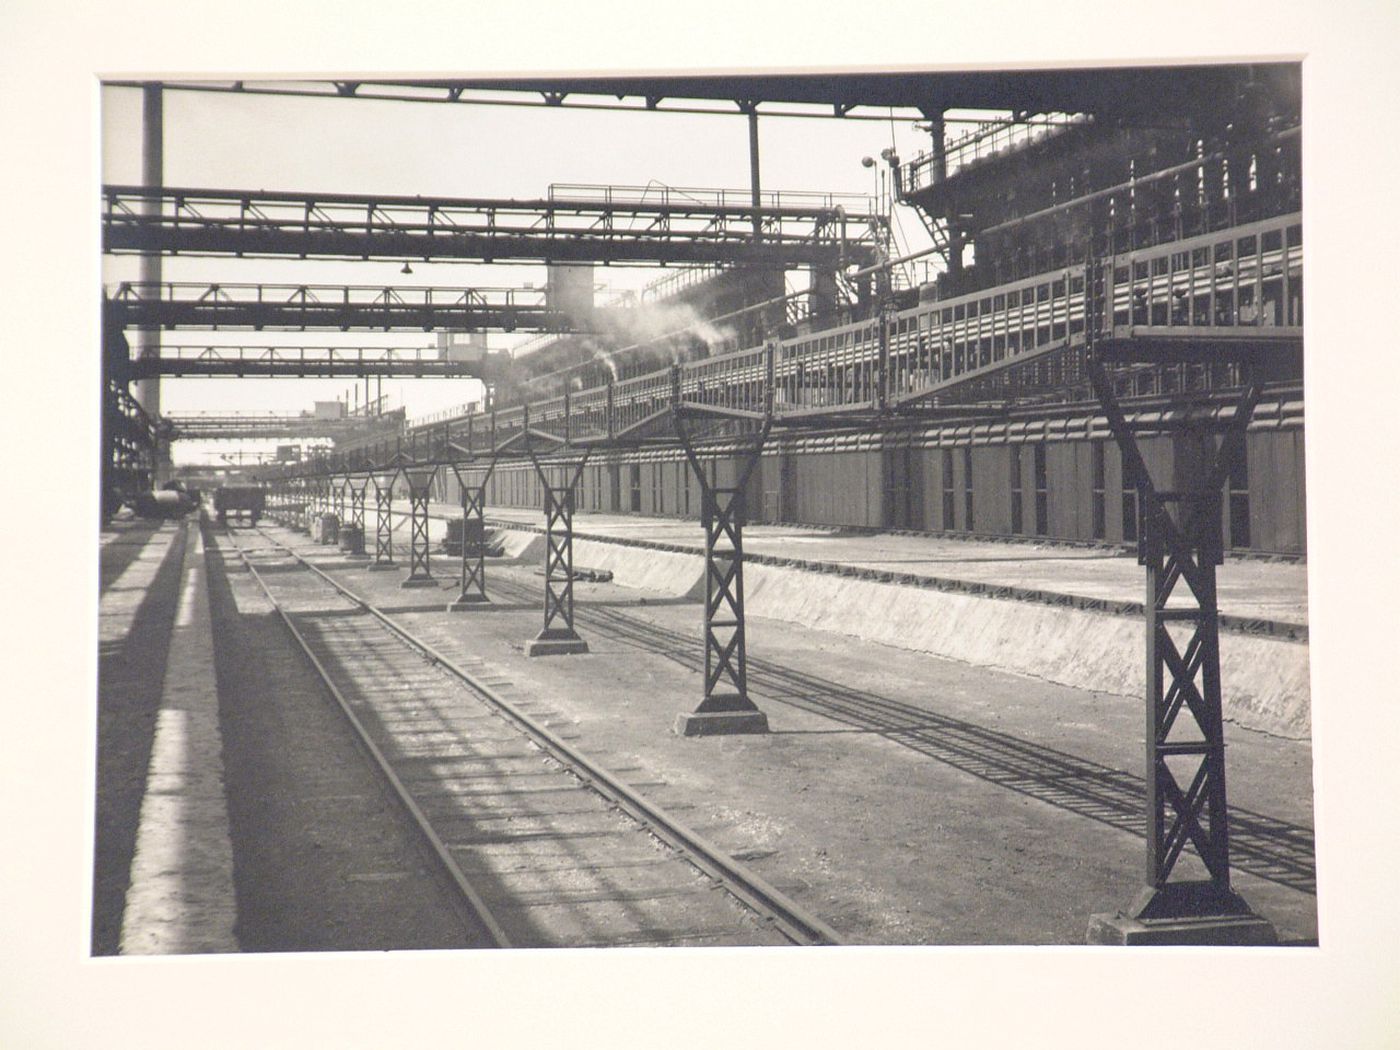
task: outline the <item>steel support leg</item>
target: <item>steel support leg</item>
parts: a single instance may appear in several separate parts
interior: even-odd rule
[[[576,633],[574,626],[572,538],[572,522],[575,490],[585,462],[581,459],[576,463],[563,466],[563,484],[558,484],[550,475],[550,471],[535,459],[534,463],[543,488],[546,520],[544,626],[539,635],[526,645],[526,656],[556,655],[588,653],[588,643]]]
[[[334,479],[327,479],[324,490],[325,508],[323,517],[329,517],[334,519],[331,527],[322,529],[320,533],[320,543],[327,545],[335,545],[338,541],[338,530],[339,524],[343,517],[343,510],[337,513],[338,503],[343,500],[343,490],[335,483]]]
[[[376,477],[374,482],[376,513],[376,525],[374,559],[368,567],[369,571],[382,571],[391,570],[397,567],[393,559],[393,548],[391,507],[393,478],[383,479]]]
[[[438,587],[438,581],[432,577],[430,570],[430,549],[428,531],[428,505],[436,469],[417,469],[407,468],[404,472],[409,484],[411,528],[410,537],[410,576],[401,583],[403,588]]]
[[[1101,363],[1090,362],[1090,376],[1122,456],[1125,471],[1137,487],[1142,525],[1138,560],[1146,569],[1146,884],[1127,911],[1092,916],[1088,941],[1103,944],[1275,944],[1276,932],[1231,889],[1219,646],[1216,568],[1223,560],[1221,533],[1221,491],[1235,457],[1243,454],[1244,433],[1260,391],[1252,386],[1239,405],[1212,464],[1199,469],[1199,477],[1175,491],[1159,489],[1153,481]],[[1186,870],[1184,877],[1171,878],[1180,863]]]
[[[676,425],[688,459],[702,491],[701,519],[705,534],[705,569],[706,591],[704,610],[705,668],[702,700],[696,710],[678,715],[673,729],[682,736],[768,732],[768,718],[752,701],[747,693],[742,529],[745,518],[745,488],[758,459],[767,428],[739,463],[738,482],[731,487],[715,486],[707,475],[679,418]]]
[[[447,607],[447,611],[464,611],[489,604],[485,583],[485,551],[484,512],[486,489],[484,482],[479,485],[467,485],[464,478],[461,488],[463,517],[462,524],[460,562],[460,593]]]
[[[365,505],[366,493],[369,483],[367,478],[353,478],[346,481],[350,491],[350,515],[349,526],[356,530],[357,538],[353,545],[347,548],[347,554],[353,559],[368,559],[365,542]]]

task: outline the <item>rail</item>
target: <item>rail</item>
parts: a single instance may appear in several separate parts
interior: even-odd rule
[[[572,771],[597,792],[675,851],[796,945],[842,944],[839,934],[748,869],[649,800],[505,699],[501,694],[403,626],[399,622],[260,529],[264,538],[347,598],[438,667],[462,681],[545,752]],[[252,572],[252,564],[240,548],[239,552]],[[292,629],[290,619],[282,612],[283,621]],[[505,935],[497,924],[496,929],[503,941]],[[341,703],[354,722],[347,704]],[[472,890],[474,903],[480,898]]]
[[[329,672],[290,617],[277,600],[242,546],[229,533],[229,541],[253,579],[283,624],[312,665],[350,724],[364,750],[368,754],[425,841],[496,947],[509,948],[512,944],[504,929],[456,861],[429,821],[353,709],[347,698],[335,684]],[[344,595],[392,627],[385,617],[286,547],[281,548],[323,578]]]

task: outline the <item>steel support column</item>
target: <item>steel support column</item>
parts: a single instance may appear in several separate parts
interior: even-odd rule
[[[334,519],[333,528],[323,529],[318,532],[319,541],[323,544],[335,544],[338,539],[338,529],[343,513],[337,513],[337,504],[343,497],[339,486],[333,476],[328,476],[324,482],[323,493],[324,510],[321,516]]]
[[[145,188],[157,190],[163,186],[163,88],[159,82],[149,82],[142,85],[142,177]],[[159,419],[161,411],[161,387],[159,378],[138,381],[135,385],[135,398],[153,421]],[[141,327],[137,335],[137,358],[160,358],[161,330],[158,324]],[[142,253],[139,265],[140,280],[156,285],[161,285],[163,258],[160,251]],[[154,456],[154,479],[157,483],[165,480],[163,474],[164,460],[168,459],[168,444],[163,450],[158,440]],[[161,202],[157,199],[144,204],[143,210],[149,214],[160,214]]]
[[[717,486],[706,472],[680,414],[675,415],[676,428],[689,463],[702,489],[701,519],[705,534],[705,600],[704,611],[705,667],[702,701],[694,711],[678,714],[674,728],[682,736],[768,732],[768,718],[752,701],[747,693],[742,529],[745,518],[745,492],[768,432],[766,423],[750,449],[742,453],[737,466],[737,480],[733,486]]]
[[[350,493],[350,527],[357,529],[359,540],[346,552],[352,557],[358,559],[369,557],[365,550],[365,504],[366,490],[369,484],[369,477],[348,477],[346,483]]]
[[[1222,563],[1221,493],[1236,457],[1244,455],[1244,433],[1260,394],[1258,385],[1248,388],[1210,461],[1192,464],[1196,477],[1170,491],[1156,486],[1141,454],[1136,433],[1123,414],[1101,362],[1088,363],[1092,383],[1122,457],[1125,476],[1137,488],[1141,524],[1138,559],[1146,571],[1146,855],[1145,886],[1126,912],[1092,917],[1087,938],[1093,944],[1265,944],[1277,941],[1272,925],[1255,914],[1230,885],[1229,822],[1226,794],[1216,566]],[[1179,863],[1188,871],[1184,878],[1172,879]]]
[[[487,485],[495,464],[494,458],[481,476],[480,469],[465,468],[452,464],[461,491],[462,519],[459,595],[447,606],[447,611],[464,611],[489,604],[485,582],[485,540],[484,511]]]
[[[439,587],[438,581],[432,577],[430,569],[430,547],[428,531],[428,507],[432,484],[437,472],[436,465],[405,467],[403,473],[409,485],[410,511],[410,576],[401,583],[402,588]]]
[[[393,558],[392,518],[391,514],[393,486],[397,475],[397,470],[378,471],[372,477],[375,493],[376,515],[376,524],[374,560],[367,568],[372,571],[384,571],[396,568]]]
[[[574,626],[572,538],[572,521],[575,491],[588,455],[552,468],[542,464],[531,452],[531,458],[543,489],[546,524],[544,626],[539,635],[526,645],[526,656],[561,655],[588,652],[588,643],[578,635]],[[552,469],[559,471],[560,483],[551,474]]]

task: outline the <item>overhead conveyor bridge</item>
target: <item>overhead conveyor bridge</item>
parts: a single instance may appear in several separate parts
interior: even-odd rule
[[[297,346],[237,346],[161,345],[159,356],[137,357],[126,362],[126,376],[130,379],[158,377],[360,378],[370,376],[406,378],[466,378],[491,379],[507,366],[509,360],[500,354],[483,355],[478,361],[440,358],[437,348]]]
[[[169,415],[164,417],[171,429],[171,439],[222,440],[291,438],[306,439],[336,439],[358,432],[371,435],[397,432],[402,421],[401,412],[382,420],[357,416],[326,419],[304,414],[294,415],[204,412]]]
[[[568,196],[529,200],[326,194],[111,185],[103,191],[103,248],[105,252],[347,259],[432,259],[617,264],[722,264],[772,268],[812,266],[828,270],[847,263],[866,264],[873,260],[876,232],[885,220],[875,217],[868,198],[803,193],[761,194],[759,206],[737,191],[708,190],[681,192],[662,187],[646,194],[613,187],[563,187]]]
[[[568,315],[547,305],[544,289],[432,287],[349,286],[127,281],[114,286],[107,300],[109,319],[115,328],[139,327],[274,330],[443,330],[570,331],[577,324]]]

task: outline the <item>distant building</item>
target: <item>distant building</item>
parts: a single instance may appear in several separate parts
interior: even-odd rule
[[[488,341],[486,332],[465,332],[441,331],[436,333],[438,356],[440,360],[462,361],[482,361],[488,353]]]

